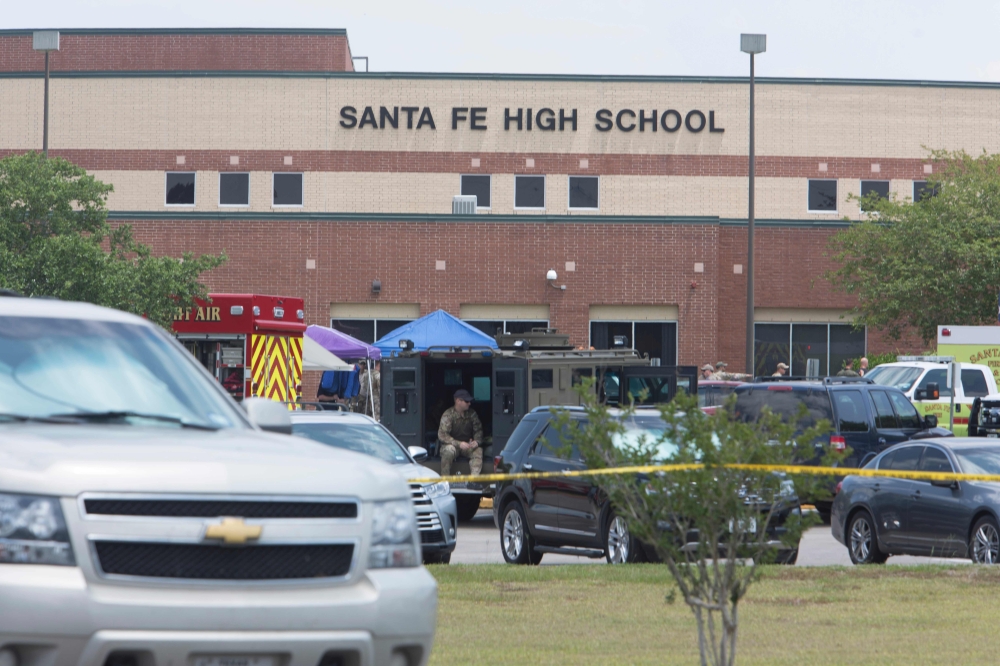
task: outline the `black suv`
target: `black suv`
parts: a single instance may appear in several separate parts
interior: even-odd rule
[[[850,377],[828,377],[823,379],[783,378],[759,378],[754,382],[737,387],[735,410],[738,417],[750,421],[758,419],[765,405],[774,413],[791,420],[797,418],[802,404],[807,408],[807,417],[796,424],[803,430],[826,418],[833,426],[829,441],[836,448],[848,447],[852,450],[841,466],[856,468],[890,446],[908,440],[953,435],[950,431],[938,427],[935,416],[922,417],[903,392],[895,388],[876,384],[864,378]],[[832,499],[813,501],[823,519],[828,521]],[[818,464],[818,458],[803,464]]]
[[[587,477],[559,477],[498,482],[493,507],[494,521],[500,532],[502,554],[509,564],[538,564],[547,551],[598,558],[605,557],[609,563],[639,562],[656,559],[653,550],[632,537],[624,519],[615,513],[606,494]],[[567,457],[562,455],[566,447],[556,412],[547,407],[537,407],[523,418],[494,462],[497,473],[552,472],[586,470],[586,466],[576,449]],[[667,426],[657,410],[637,410],[624,424],[627,431],[635,430],[659,438]],[[788,516],[799,511],[798,498],[789,497],[784,500],[787,506],[775,511],[767,528],[770,546],[781,549],[780,537],[784,530],[783,525]],[[570,418],[582,424],[586,421],[586,413],[580,407],[558,407],[569,412]],[[798,549],[778,551],[777,562],[795,563]],[[612,409],[613,413],[620,415],[620,410]]]

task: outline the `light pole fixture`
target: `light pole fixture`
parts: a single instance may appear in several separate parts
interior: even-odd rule
[[[48,147],[49,105],[49,80],[50,76],[49,55],[51,51],[58,51],[59,47],[60,35],[59,31],[35,31],[33,34],[33,49],[37,51],[44,51],[45,57],[44,99],[43,126],[43,154],[47,159]]]
[[[553,269],[549,269],[546,275],[546,279],[551,287],[558,290],[566,290],[566,285],[557,286],[555,282],[558,278],[556,271]]]
[[[746,362],[747,374],[753,376],[755,372],[754,351],[754,234],[755,212],[755,150],[754,127],[754,55],[766,52],[766,34],[741,34],[741,51],[750,55],[749,117],[749,161],[748,165],[749,185],[747,284],[746,325]]]

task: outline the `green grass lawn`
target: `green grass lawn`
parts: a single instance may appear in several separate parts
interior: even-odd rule
[[[831,568],[767,567],[740,605],[739,664],[854,664],[995,663],[999,658],[994,634],[1000,617],[1000,567],[954,566]],[[499,664],[697,664],[696,627],[691,612],[679,597],[671,606],[665,598],[673,586],[668,571],[661,565],[524,567],[497,565],[453,565],[429,567],[439,582],[439,614],[432,665]]]

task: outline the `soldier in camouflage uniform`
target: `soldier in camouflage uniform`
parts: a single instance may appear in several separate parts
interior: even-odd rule
[[[441,461],[441,476],[450,476],[452,461],[461,454],[470,459],[470,470],[472,475],[481,474],[483,451],[481,445],[483,438],[483,427],[477,414],[471,409],[472,395],[463,388],[454,393],[454,406],[445,411],[441,418],[438,433],[438,438]]]

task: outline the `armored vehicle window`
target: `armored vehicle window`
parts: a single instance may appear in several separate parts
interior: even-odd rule
[[[890,392],[888,395],[896,410],[901,428],[921,428],[921,420],[919,415],[912,403],[902,393]]]
[[[577,386],[583,383],[584,379],[588,379],[593,377],[593,368],[572,368],[571,382],[572,386]]]
[[[983,372],[977,369],[971,369],[967,370],[963,369],[961,372],[961,379],[965,396],[970,397],[983,397],[989,394],[986,378]]]
[[[464,197],[473,195],[477,197],[477,208],[487,209],[491,208],[491,175],[461,175],[461,193]]]
[[[837,180],[808,180],[808,212],[837,212]]]
[[[545,209],[545,176],[515,176],[515,208],[522,208]]]
[[[885,391],[871,391],[870,394],[876,414],[876,424],[877,428],[894,428],[898,427],[896,417]]]
[[[245,206],[249,205],[249,173],[220,173],[220,187],[219,206]]]
[[[869,428],[868,419],[861,392],[856,390],[834,392],[834,400],[838,417],[839,429],[840,433],[855,432],[867,432]]]
[[[880,199],[888,199],[889,195],[889,181],[879,181],[861,180],[861,196],[863,200],[871,194],[873,194]],[[867,210],[866,206],[862,203],[862,210]]]
[[[917,389],[926,389],[928,384],[933,382],[938,384],[941,397],[950,397],[953,390],[947,387],[947,370],[943,368],[939,369],[933,369],[927,372],[918,384]]]
[[[511,370],[498,370],[496,373],[496,384],[497,388],[515,388],[515,372]]]
[[[532,388],[534,389],[553,388],[553,369],[532,369],[531,374],[531,380]]]
[[[166,175],[166,192],[165,201],[166,205],[195,205],[195,190],[196,174],[193,172],[168,172]]]
[[[273,206],[303,206],[303,174],[299,173],[273,173]]]
[[[416,371],[411,369],[398,369],[392,371],[393,383],[393,387],[414,387],[416,384]]]
[[[569,176],[569,202],[568,207],[572,209],[599,209],[599,178],[595,177]]]

